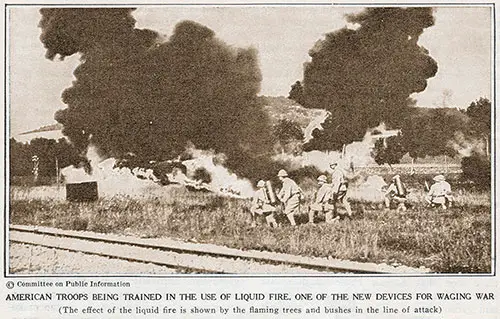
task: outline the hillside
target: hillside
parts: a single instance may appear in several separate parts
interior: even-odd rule
[[[62,124],[58,123],[53,123],[55,124],[47,125],[43,126],[37,129],[21,133],[21,135],[31,134],[36,133],[42,132],[57,131],[62,130],[63,126]]]
[[[312,120],[318,117],[323,115],[325,111],[317,109],[309,109],[305,108],[294,101],[284,97],[276,97],[260,96],[265,106],[265,109],[268,113],[271,119],[271,123],[274,124],[278,122],[281,119],[285,118],[296,122],[304,129],[310,124]]]

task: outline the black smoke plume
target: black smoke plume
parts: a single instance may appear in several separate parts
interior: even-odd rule
[[[409,97],[412,93],[424,91],[428,79],[437,73],[437,64],[429,55],[426,49],[418,45],[418,40],[423,31],[434,24],[432,8],[368,8],[358,15],[347,15],[347,21],[360,25],[356,30],[345,28],[327,34],[324,40],[319,40],[310,51],[311,62],[305,64],[303,84],[304,106],[311,108],[324,108],[332,113],[323,125],[324,130],[314,130],[313,138],[305,149],[338,150],[345,144],[362,139],[368,128],[373,128],[383,122],[390,128],[398,127],[405,116],[412,102]]]
[[[200,149],[211,149],[217,153],[226,153],[228,167],[244,176],[252,174],[252,165],[264,160],[271,149],[271,132],[267,116],[256,96],[260,89],[261,75],[258,65],[257,52],[253,49],[235,49],[218,40],[212,30],[195,22],[188,21],[180,22],[168,41],[163,41],[154,31],[135,29],[135,20],[131,14],[134,9],[123,8],[101,9],[64,9],[46,8],[41,10],[42,41],[47,50],[46,57],[53,60],[58,54],[61,59],[76,53],[81,53],[81,63],[74,72],[77,81],[62,93],[63,102],[69,107],[56,113],[56,120],[64,125],[63,131],[80,150],[84,151],[91,142],[105,154],[119,158],[131,153],[150,160],[172,159],[182,153],[190,142]]]

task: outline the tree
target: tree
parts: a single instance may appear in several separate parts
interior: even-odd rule
[[[18,142],[13,138],[9,139],[10,159],[10,164],[9,168],[10,172],[10,177],[17,176],[27,176],[31,174],[32,165],[30,152],[29,148],[29,144]]]
[[[385,139],[378,139],[375,143],[373,150],[371,151],[371,155],[374,159],[376,163],[380,165],[384,164],[388,164],[390,165],[399,163],[401,159],[406,153],[402,143],[402,138],[400,133],[396,136],[392,136]]]
[[[467,125],[467,117],[459,111],[453,108],[425,109],[414,109],[414,111],[410,116],[406,118],[401,129],[402,141],[403,146],[412,158],[423,158],[427,156],[432,156],[445,155],[453,157],[457,154],[457,150],[449,143],[454,139],[456,132],[462,132]]]
[[[480,188],[486,189],[491,187],[491,163],[489,157],[478,153],[474,153],[469,157],[464,157],[461,162],[463,174],[464,177],[472,181]]]
[[[342,151],[343,145],[350,144],[353,140],[353,136],[356,136],[356,139],[361,139],[366,133],[366,129],[364,126],[354,125],[350,125],[348,120],[341,121],[333,115],[330,114],[321,125],[322,129],[315,128],[312,132],[313,138],[307,142],[304,146],[305,151],[317,150],[322,151]],[[356,121],[363,122],[363,115],[359,113],[354,112],[349,116],[356,119]],[[372,125],[375,126],[379,124],[379,123]]]
[[[193,175],[193,179],[197,181],[201,181],[205,183],[209,183],[213,180],[212,179],[210,172],[203,167],[200,167],[195,170]]]
[[[57,141],[53,139],[40,138],[36,138],[27,143],[21,143],[12,138],[10,141],[10,176],[28,176],[32,174],[33,163],[32,156],[36,155],[39,159],[39,172],[40,176],[56,176],[56,162],[59,169],[71,165],[78,164],[81,158],[73,145],[69,143],[66,139],[62,138]]]
[[[480,98],[480,99],[471,103],[467,109],[466,113],[469,117],[471,119],[470,128],[472,134],[481,138],[485,143],[485,152],[486,156],[489,156],[489,143],[491,136],[491,103],[488,99],[484,98]]]
[[[296,81],[291,87],[291,89],[289,93],[288,99],[291,99],[301,105],[304,105],[305,102],[304,97],[303,87],[301,82],[300,81]]]
[[[282,152],[296,152],[300,151],[303,142],[304,136],[302,129],[298,123],[294,121],[285,118],[280,120],[277,124],[273,125],[273,135],[276,142],[280,145]]]

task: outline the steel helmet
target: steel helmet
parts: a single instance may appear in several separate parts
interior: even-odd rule
[[[438,175],[434,177],[433,180],[437,182],[441,181],[445,181],[445,177],[442,175]]]
[[[318,182],[322,182],[326,183],[327,181],[327,177],[325,175],[321,175],[317,178]]]
[[[278,177],[287,177],[288,175],[288,173],[283,169],[281,169],[278,173]]]
[[[265,181],[263,180],[259,180],[257,184],[257,187],[260,188],[265,187]]]

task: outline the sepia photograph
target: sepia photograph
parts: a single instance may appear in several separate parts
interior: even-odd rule
[[[494,116],[494,7],[490,4],[454,5],[285,4],[265,5],[149,5],[121,6],[9,5],[5,7],[5,226],[4,273],[13,276],[65,275],[138,275],[162,277],[183,275],[336,276],[386,276],[495,275],[494,186],[492,167],[495,152],[492,120]]]

